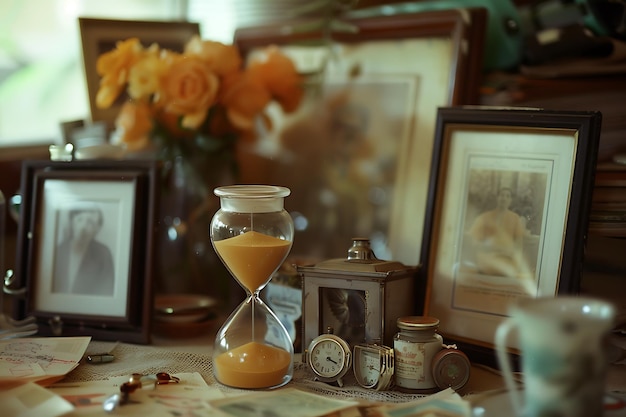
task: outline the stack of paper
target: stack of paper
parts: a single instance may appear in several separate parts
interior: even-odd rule
[[[44,386],[61,379],[76,367],[80,362],[89,344],[91,337],[47,337],[43,338],[20,338],[4,340],[0,340],[0,389],[19,385],[29,382],[35,382]]]

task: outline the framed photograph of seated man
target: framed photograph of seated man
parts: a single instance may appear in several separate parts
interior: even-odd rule
[[[508,306],[520,298],[558,295],[578,292],[581,273],[583,248],[589,215],[601,120],[600,112],[569,112],[534,109],[478,107],[440,107],[438,113],[424,237],[421,254],[422,268],[420,272],[425,296],[424,314],[440,318],[442,335],[461,344],[464,350],[474,354],[474,360],[481,361],[480,354],[491,351],[496,327],[508,314]],[[512,341],[511,350],[518,348]]]
[[[27,291],[22,307],[24,315],[35,315],[38,319],[42,334],[63,335],[90,335],[96,339],[148,343],[150,339],[150,319],[152,311],[152,287],[151,283],[153,240],[156,200],[157,163],[145,161],[77,161],[71,162],[25,161],[22,172],[23,215],[21,216],[18,234],[18,278]]]

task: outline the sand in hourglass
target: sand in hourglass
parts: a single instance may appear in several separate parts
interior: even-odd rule
[[[214,242],[216,250],[239,281],[252,293],[265,283],[285,258],[291,247],[291,242],[253,231],[250,231],[235,237]]]
[[[214,242],[215,248],[225,263],[240,282],[252,293],[265,283],[285,258],[291,247],[291,242],[252,231],[235,237]],[[275,347],[252,341],[243,345],[227,351],[216,357],[214,362],[220,382],[229,385],[244,388],[262,388],[280,384],[290,365],[291,359],[290,353]]]

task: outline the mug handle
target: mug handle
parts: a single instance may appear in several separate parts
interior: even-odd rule
[[[499,325],[496,331],[495,338],[495,345],[498,362],[511,400],[515,415],[521,415],[521,403],[520,396],[517,385],[513,377],[513,373],[506,342],[511,331],[517,326],[517,322],[513,318],[508,318]]]

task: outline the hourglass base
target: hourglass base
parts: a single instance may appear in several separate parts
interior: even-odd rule
[[[277,317],[259,297],[255,294],[248,297],[231,315],[217,333],[215,343],[213,355],[213,372],[216,379],[221,383],[228,386],[247,389],[273,388],[283,386],[292,379],[293,371],[293,345],[289,336]]]
[[[292,379],[292,355],[285,350],[257,342],[250,342],[218,355],[213,359],[214,375],[219,382],[228,386],[247,389],[276,388],[284,385]]]

